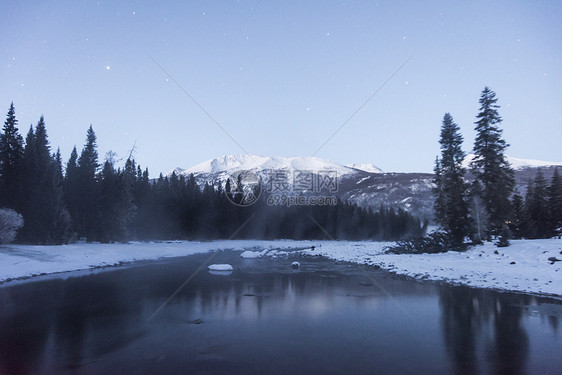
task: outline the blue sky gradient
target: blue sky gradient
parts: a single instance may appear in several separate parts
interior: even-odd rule
[[[0,103],[4,116],[13,100],[22,134],[44,114],[52,146],[60,146],[65,162],[73,146],[82,147],[88,126],[92,124],[97,134],[101,159],[110,149],[124,159],[136,141],[135,159],[153,175],[227,154],[243,153],[151,60],[155,60],[227,130],[249,153],[284,156],[309,156],[412,55],[412,59],[316,156],[342,163],[373,163],[385,171],[431,171],[439,150],[438,137],[443,113],[450,112],[463,131],[466,152],[472,148],[479,95],[486,84],[498,94],[505,138],[511,145],[507,153],[514,157],[561,161],[562,97],[562,1],[390,1],[356,2],[218,1],[158,2],[56,1],[1,2]]]

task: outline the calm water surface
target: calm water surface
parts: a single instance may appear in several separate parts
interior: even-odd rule
[[[231,263],[235,269],[232,273],[212,273],[204,269],[154,317],[149,319],[158,308],[209,256],[204,254],[157,262],[149,262],[95,273],[65,274],[66,279],[38,279],[0,285],[0,374],[162,374],[171,373],[206,374],[562,374],[561,301],[524,295],[423,283],[367,267],[370,279],[356,266],[317,258],[241,259],[238,252],[226,252],[216,255],[214,263]],[[289,267],[294,259],[301,262],[300,271]]]

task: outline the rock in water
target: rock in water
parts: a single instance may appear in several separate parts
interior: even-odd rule
[[[296,261],[294,261],[293,263],[292,261],[291,267],[295,269],[299,269],[300,267],[300,263]]]

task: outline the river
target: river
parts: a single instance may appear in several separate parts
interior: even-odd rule
[[[212,263],[230,263],[235,269],[231,272],[212,272],[204,268],[188,279],[209,258],[208,254],[132,264],[117,268],[71,273],[7,283],[0,286],[0,374],[163,374],[172,373],[209,374],[560,374],[562,370],[562,333],[559,324],[562,317],[562,301],[555,299],[417,281],[372,268],[315,257],[241,259],[238,252],[225,251],[216,255]],[[294,260],[301,262],[299,270],[290,267]],[[170,300],[171,295],[186,281],[185,286]]]

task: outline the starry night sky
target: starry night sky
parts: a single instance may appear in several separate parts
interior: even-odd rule
[[[373,163],[385,171],[430,171],[439,149],[438,136],[443,114],[449,111],[463,131],[466,152],[472,148],[479,95],[486,84],[497,93],[509,156],[562,162],[561,136],[562,118],[562,1],[377,1],[370,2],[214,1],[160,2],[58,1],[5,1],[1,3],[0,108],[4,117],[13,100],[22,135],[44,115],[52,147],[59,146],[66,162],[74,144],[81,150],[89,124],[97,132],[101,160],[110,149],[125,159],[136,141],[135,159],[154,176],[179,166],[187,168],[209,158],[244,152],[176,85],[177,81],[248,153],[283,156],[303,156],[313,154],[410,56],[411,60],[315,155],[341,163]]]

